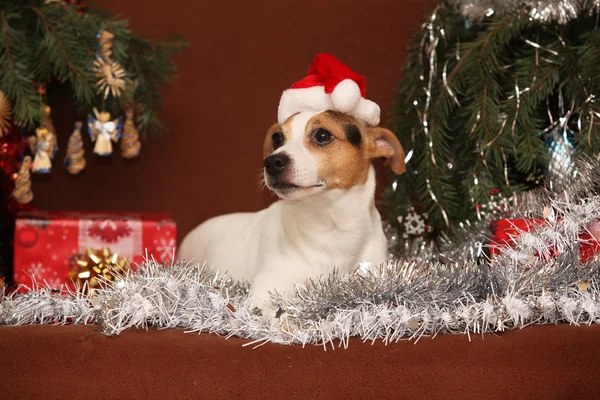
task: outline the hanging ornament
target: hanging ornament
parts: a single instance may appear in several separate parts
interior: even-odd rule
[[[93,70],[99,79],[96,85],[98,86],[98,93],[103,93],[105,100],[109,94],[115,97],[120,97],[126,86],[125,78],[126,74],[118,62],[112,59],[112,47],[114,36],[115,35],[107,31],[103,31],[98,35],[99,49],[99,53],[96,58]]]
[[[98,277],[102,277],[109,281],[118,281],[130,268],[129,261],[124,257],[112,252],[109,248],[105,247],[101,250],[87,249],[86,253],[73,256],[70,260],[71,270],[68,275],[73,281],[80,284],[80,290],[89,294],[101,286]]]
[[[55,151],[53,147],[53,141],[52,139],[53,135],[44,127],[36,128],[36,135],[29,137],[29,142],[31,151],[34,155],[33,166],[32,171],[35,173],[50,173],[52,169],[51,156]]]
[[[134,158],[138,156],[141,148],[141,144],[139,138],[139,134],[136,129],[133,118],[133,110],[130,109],[126,111],[126,120],[123,127],[123,134],[121,140],[121,151],[123,158],[130,159]]]
[[[545,145],[549,152],[549,161],[545,168],[545,178],[550,190],[556,193],[566,189],[574,177],[574,154],[575,150],[572,143],[573,133],[565,126],[558,126],[547,133],[545,141]]]
[[[124,77],[127,75],[118,62],[98,57],[95,61],[93,70],[99,79],[96,85],[99,87],[97,93],[101,93],[104,92],[103,96],[106,99],[110,93],[113,97],[119,97],[125,89],[125,82]]]
[[[30,203],[33,199],[33,194],[31,188],[30,174],[31,162],[31,156],[25,156],[15,181],[15,187],[12,192],[12,195],[15,200],[21,204],[26,204]]]
[[[68,142],[67,151],[64,162],[64,165],[68,173],[75,175],[79,174],[86,166],[86,162],[84,153],[83,142],[81,133],[82,123],[77,121],[73,132]]]
[[[50,145],[51,150],[50,155],[51,160],[53,160],[56,153],[58,149],[56,132],[54,127],[53,122],[50,116],[51,112],[51,108],[47,105],[42,105],[42,118],[40,122],[40,127],[47,129],[48,133],[47,139]]]
[[[101,156],[108,156],[112,154],[112,141],[116,143],[119,139],[120,133],[119,119],[111,120],[110,114],[105,111],[99,112],[95,107],[94,109],[95,119],[91,114],[88,118],[88,124],[90,135],[92,142],[95,142],[94,153]]]
[[[97,35],[97,37],[100,49],[100,53],[99,55],[103,58],[107,60],[111,59],[114,36],[111,32],[104,30]]]
[[[0,91],[0,138],[5,131],[10,125],[11,115],[12,111],[10,103],[7,97],[4,92]]]

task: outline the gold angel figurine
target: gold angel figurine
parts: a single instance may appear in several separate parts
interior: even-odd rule
[[[118,125],[119,119],[111,120],[110,114],[105,111],[99,112],[95,107],[94,110],[95,118],[91,116],[88,119],[88,124],[90,135],[92,142],[95,142],[94,153],[103,156],[108,156],[112,154],[112,145],[111,141],[116,143],[119,139],[119,127]]]
[[[50,173],[52,169],[51,157],[55,152],[53,135],[44,127],[40,127],[36,129],[36,135],[28,138],[31,151],[34,155],[34,158],[32,171],[35,173]]]
[[[51,108],[47,105],[42,106],[42,112],[43,116],[41,120],[40,127],[47,129],[48,135],[47,139],[50,144],[52,151],[50,154],[50,158],[53,159],[58,149],[57,138],[56,132],[53,123],[52,119],[50,118]]]

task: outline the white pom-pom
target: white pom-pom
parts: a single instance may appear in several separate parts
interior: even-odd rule
[[[332,102],[336,110],[344,113],[348,113],[356,109],[361,98],[360,88],[358,86],[352,79],[346,79],[337,84],[331,95]]]
[[[380,108],[377,104],[372,101],[365,99],[361,98],[357,107],[350,114],[363,121],[369,126],[377,126],[380,121]]]

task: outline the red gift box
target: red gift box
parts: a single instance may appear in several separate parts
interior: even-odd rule
[[[14,282],[31,287],[33,277],[37,283],[44,283],[57,288],[65,284],[73,287],[69,275],[71,257],[78,254],[85,254],[88,249],[100,250],[105,247],[130,261],[132,269],[145,260],[153,258],[159,262],[170,262],[174,256],[176,245],[176,224],[168,214],[132,213],[116,213],[35,212],[18,214],[16,222],[14,244]]]
[[[523,232],[528,232],[535,229],[545,223],[545,220],[537,219],[500,219],[492,222],[491,230],[492,234],[489,246],[491,258],[500,254],[503,248],[514,246],[516,238]],[[600,243],[597,239],[600,232],[600,222],[594,222],[587,227],[587,230],[579,234],[579,240],[580,246],[579,251],[580,261],[585,262],[592,258],[596,253],[600,252]],[[552,250],[549,256],[556,256],[556,251]]]

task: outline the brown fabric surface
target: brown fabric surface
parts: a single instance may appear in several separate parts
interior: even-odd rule
[[[167,3],[142,0],[96,0],[94,4],[130,18],[131,27],[140,33],[161,38],[172,32],[183,34],[191,44],[177,60],[180,75],[172,85],[165,88],[164,109],[160,116],[168,132],[162,137],[143,143],[140,160],[128,161],[121,158],[118,149],[112,158],[99,158],[92,154],[93,147],[86,135],[84,139],[88,166],[81,176],[71,177],[61,165],[74,121],[74,108],[68,104],[52,104],[54,121],[60,139],[52,176],[33,175],[34,204],[40,209],[49,210],[85,211],[90,210],[171,212],[178,224],[179,239],[205,219],[225,213],[260,210],[275,199],[266,192],[259,194],[256,176],[262,165],[262,148],[265,132],[276,119],[279,99],[283,90],[305,76],[315,54],[329,51],[367,79],[367,96],[382,107],[382,121],[387,121],[393,90],[400,77],[410,34],[417,31],[427,0],[311,0],[293,1],[267,0],[171,1]],[[379,179],[386,177],[379,162]]]
[[[324,351],[322,347],[284,346],[269,344],[256,349],[241,346],[248,341],[237,339],[226,340],[215,335],[185,333],[178,331],[132,330],[111,338],[100,335],[95,326],[44,326],[0,327],[0,399],[189,399],[193,398],[326,399],[438,399],[442,398],[457,399],[569,399],[598,398],[597,383],[600,376],[600,326],[559,326],[535,326],[498,335],[475,336],[470,343],[466,336],[440,335],[433,339],[423,338],[417,343],[406,341],[386,346],[380,342],[373,344],[352,340],[349,348]]]

